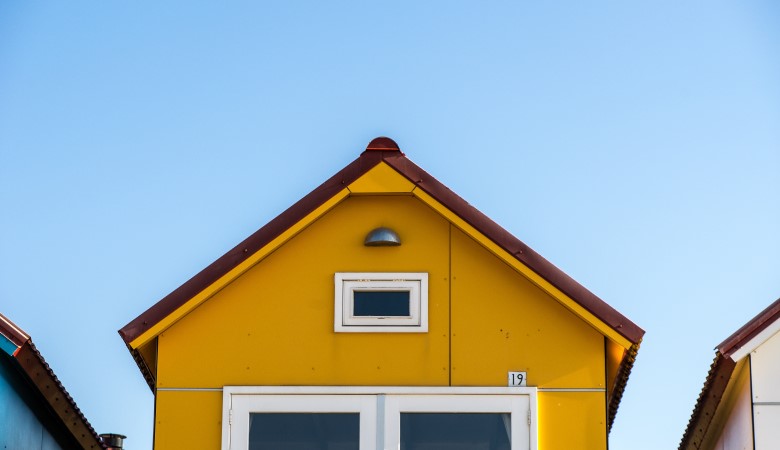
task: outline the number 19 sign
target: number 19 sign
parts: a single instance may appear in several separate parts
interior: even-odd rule
[[[527,376],[527,372],[508,372],[508,386],[513,387],[522,386],[526,386]]]

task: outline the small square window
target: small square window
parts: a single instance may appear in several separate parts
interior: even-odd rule
[[[427,332],[427,307],[428,273],[335,273],[335,332]]]

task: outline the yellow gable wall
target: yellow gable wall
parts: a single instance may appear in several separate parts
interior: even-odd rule
[[[464,233],[453,228],[452,238],[452,384],[463,386],[499,386],[507,384],[507,371],[527,371],[528,384],[542,388],[576,388],[601,389],[605,387],[605,361],[603,336],[487,251]],[[605,392],[541,391],[538,395],[539,450],[607,449]]]
[[[604,341],[603,336],[495,257],[462,232],[455,230],[452,235],[452,383],[459,386],[480,385],[499,386],[507,384],[507,371],[528,371],[528,385],[552,388],[604,388]]]
[[[506,386],[508,371],[528,371],[529,384],[543,388],[589,388],[597,392],[539,392],[539,449],[606,449],[604,337],[598,332],[417,199],[408,195],[350,197],[160,335],[158,342],[158,381],[155,448],[218,448],[221,433],[219,392],[170,391],[166,389],[218,389],[226,385],[401,385]],[[334,272],[396,272],[429,272],[429,333],[333,333]],[[361,245],[366,232],[378,226],[390,226],[398,232],[404,244],[399,247],[369,248]],[[569,421],[578,420],[581,426],[570,428]]]
[[[159,339],[158,387],[221,387],[225,385],[353,385],[447,385],[449,362],[448,293],[449,223],[409,195],[349,198],[162,334]],[[429,272],[429,333],[334,333],[334,272]],[[400,247],[371,248],[362,245],[368,231],[382,225],[392,226],[404,240]]]

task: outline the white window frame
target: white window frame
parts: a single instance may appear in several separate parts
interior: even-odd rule
[[[256,412],[332,412],[336,413],[353,412],[360,413],[360,450],[398,450],[400,441],[400,414],[407,412],[458,413],[511,413],[511,450],[537,450],[537,389],[533,387],[387,387],[357,386],[351,387],[333,386],[329,387],[311,386],[224,386],[223,391],[223,413],[222,450],[248,450],[249,414]]]
[[[339,272],[334,275],[335,287],[334,332],[403,332],[422,333],[428,331],[428,274],[423,272],[387,272],[377,273],[355,272]],[[409,291],[409,303],[410,315],[404,317],[354,316],[354,291]]]

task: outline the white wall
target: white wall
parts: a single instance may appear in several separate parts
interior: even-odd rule
[[[753,450],[753,438],[751,402],[750,375],[749,370],[745,368],[739,372],[733,386],[724,395],[725,407],[728,411],[723,411],[726,416],[721,433],[712,449],[717,450]]]
[[[756,450],[775,450],[780,448],[780,334],[775,334],[750,354],[751,362],[753,401],[753,407],[755,430],[755,438]]]

